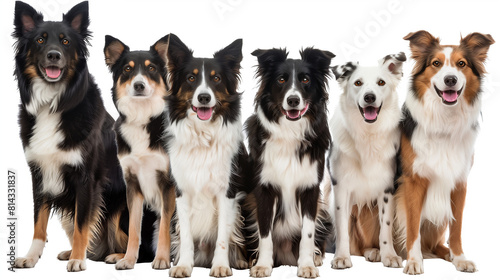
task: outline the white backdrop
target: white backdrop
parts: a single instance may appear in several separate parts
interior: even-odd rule
[[[244,120],[252,113],[256,82],[254,78],[256,59],[249,53],[258,48],[287,47],[292,58],[299,58],[299,48],[311,46],[330,51],[337,55],[331,66],[355,59],[363,64],[375,64],[378,59],[388,54],[403,51],[410,57],[408,42],[402,39],[407,33],[424,29],[441,38],[444,44],[458,44],[460,37],[475,31],[490,34],[500,42],[500,31],[496,1],[479,0],[471,1],[416,1],[394,0],[360,1],[259,1],[252,0],[164,1],[141,0],[104,1],[90,0],[91,29],[93,33],[90,50],[89,67],[99,86],[107,109],[115,118],[117,114],[111,99],[112,79],[105,65],[103,56],[104,36],[108,34],[118,38],[130,46],[132,50],[147,49],[158,39],[171,32],[176,34],[193,50],[195,56],[209,56],[238,38],[243,38],[242,84],[239,90],[244,91],[243,106]],[[343,271],[332,270],[329,265],[333,255],[328,254],[320,271],[321,278],[420,279],[489,279],[496,278],[498,252],[500,251],[498,225],[500,185],[498,181],[500,142],[498,107],[500,86],[499,43],[491,46],[487,66],[488,74],[484,81],[482,130],[476,144],[475,164],[469,178],[469,189],[464,217],[463,242],[466,255],[478,265],[479,272],[475,274],[458,273],[453,265],[442,260],[424,260],[425,275],[413,277],[404,275],[401,269],[384,268],[381,263],[372,264],[359,257],[353,257],[354,268]],[[55,258],[58,252],[69,248],[69,244],[57,218],[53,216],[49,224],[49,239],[43,256],[35,268],[11,273],[7,271],[7,170],[12,167],[18,171],[17,204],[17,253],[21,256],[28,252],[33,232],[31,179],[22,149],[17,121],[19,98],[16,82],[12,74],[14,69],[12,40],[14,1],[1,1],[0,18],[0,67],[2,92],[0,129],[2,142],[0,188],[0,252],[1,258],[0,275],[19,278],[40,277],[48,279],[70,277],[77,279],[101,278],[123,280],[142,278],[167,278],[169,271],[153,271],[148,264],[139,264],[133,271],[115,271],[114,266],[87,261],[88,268],[85,272],[67,275],[65,262],[60,262]],[[28,0],[30,4],[45,14],[45,20],[58,20],[79,0]],[[281,267],[273,270],[272,279],[285,279],[296,278],[296,267]],[[400,103],[404,100],[408,85],[408,78],[413,62],[409,61],[404,66],[405,75],[399,87]],[[340,90],[335,81],[330,80],[330,115],[334,111]],[[195,268],[192,279],[208,279],[209,269]],[[234,271],[233,279],[248,278],[248,270]]]

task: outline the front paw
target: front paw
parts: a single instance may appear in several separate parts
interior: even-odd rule
[[[115,264],[122,259],[123,259],[125,254],[121,253],[117,253],[115,254],[111,254],[106,257],[104,261],[108,264]]]
[[[155,258],[152,263],[152,268],[158,270],[162,270],[170,268],[170,260],[164,258],[156,257]]]
[[[16,258],[15,261],[14,267],[17,268],[32,268],[35,266],[39,259],[38,257],[19,257],[21,258]]]
[[[335,269],[343,269],[350,268],[352,267],[352,263],[350,257],[348,256],[346,257],[334,257],[334,258],[331,263],[332,268]]]
[[[403,272],[406,274],[413,275],[417,275],[422,274],[424,273],[423,264],[422,260],[408,260]]]
[[[380,262],[381,260],[380,250],[375,248],[370,248],[372,249],[366,249],[364,252],[364,256],[366,261],[373,262]]]
[[[175,266],[171,268],[169,272],[170,277],[177,278],[181,278],[190,277],[192,272],[192,267],[184,266]]]
[[[224,266],[213,266],[210,271],[210,276],[219,278],[221,277],[225,277],[232,276],[232,272],[231,268]]]
[[[68,261],[70,258],[72,251],[73,250],[66,250],[68,251],[63,251],[58,254],[58,257],[57,255],[58,260],[64,261]]]
[[[272,268],[271,266],[255,266],[250,269],[250,276],[253,277],[259,278],[263,277],[267,277],[271,276]]]
[[[76,259],[72,259],[68,261],[67,267],[67,271],[70,272],[78,272],[86,270],[86,261],[84,260]]]
[[[472,272],[477,272],[477,269],[475,264],[474,263],[474,262],[467,260],[455,260],[451,263],[453,263],[458,271],[465,272],[474,273]]]
[[[385,267],[396,268],[401,268],[402,266],[402,258],[396,255],[392,256],[387,256],[382,258],[382,262]]]
[[[309,278],[315,278],[319,277],[319,269],[313,266],[306,266],[304,267],[299,267],[298,270],[297,275],[298,277]]]
[[[135,258],[123,258],[116,263],[115,268],[118,270],[124,270],[133,269],[135,265],[136,261]]]

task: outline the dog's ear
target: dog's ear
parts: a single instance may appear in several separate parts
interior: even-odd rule
[[[169,40],[167,52],[167,64],[169,72],[175,70],[173,69],[178,69],[185,63],[189,61],[193,58],[193,51],[188,48],[175,34],[169,33]]]
[[[239,75],[240,65],[243,57],[242,54],[242,39],[237,39],[229,45],[223,49],[215,53],[214,52],[214,56],[215,60],[228,67],[229,70],[235,74]]]
[[[397,54],[390,54],[379,60],[379,65],[387,70],[400,79],[403,75],[402,70],[403,63],[407,60],[406,56],[404,52],[401,52]]]
[[[350,76],[356,69],[359,65],[358,62],[347,62],[346,64],[342,65],[338,65],[331,68],[332,72],[339,83],[342,83],[347,80]]]
[[[256,50],[251,53],[253,56],[256,56],[259,64],[258,66],[259,70],[265,70],[273,68],[276,65],[283,62],[287,59],[288,53],[285,49],[280,49],[272,48],[274,49],[269,49],[265,50],[259,49]]]
[[[151,51],[155,51],[161,58],[166,64],[168,60],[167,55],[167,54],[170,41],[170,34],[168,34],[160,39],[153,45],[150,48]]]
[[[111,71],[112,68],[116,62],[121,56],[124,53],[129,52],[129,47],[122,42],[120,40],[109,35],[105,35],[105,45],[104,50],[105,60],[106,64]]]
[[[412,58],[417,60],[423,56],[427,56],[428,52],[434,48],[438,47],[440,43],[440,39],[432,36],[429,32],[422,30],[416,32],[410,33],[402,39],[410,41],[410,48],[412,52]]]
[[[464,48],[467,52],[472,54],[476,59],[482,63],[486,60],[487,55],[490,45],[494,44],[495,42],[491,35],[478,33],[472,33],[461,39],[460,43],[460,47]]]
[[[39,13],[30,5],[20,1],[15,1],[15,10],[14,23],[15,29],[12,35],[16,38],[20,38],[27,33],[32,32],[39,23],[43,22],[43,14]]]
[[[91,34],[88,31],[88,27],[90,23],[89,14],[89,5],[87,0],[76,5],[72,8],[65,14],[63,14],[63,22],[68,23],[71,27],[73,29],[77,32],[81,34],[84,38]]]
[[[300,53],[302,60],[312,65],[314,69],[319,70],[324,73],[329,74],[329,68],[331,61],[335,56],[334,54],[328,51],[324,51],[317,49],[311,48],[307,48],[303,50]]]

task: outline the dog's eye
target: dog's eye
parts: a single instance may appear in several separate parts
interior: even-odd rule
[[[442,64],[438,61],[434,61],[432,64],[433,66],[438,67]]]
[[[383,86],[387,83],[383,80],[379,80],[377,83],[377,85],[382,86]]]
[[[196,77],[192,75],[189,75],[187,79],[189,82],[194,82],[196,79]]]
[[[301,82],[304,84],[309,84],[310,80],[308,77],[304,77]]]
[[[466,66],[466,63],[463,61],[459,61],[458,64],[458,66],[462,68]]]
[[[284,77],[279,77],[278,80],[279,85],[280,84],[284,84],[286,81]]]
[[[353,84],[358,87],[364,84],[362,82],[358,80],[359,81],[357,81]]]
[[[41,37],[37,39],[37,43],[42,44],[45,42],[44,38],[41,38]]]
[[[61,41],[63,45],[69,45],[70,42],[68,41],[70,40],[64,39]]]
[[[213,77],[213,81],[217,83],[220,82],[221,79],[219,75],[218,77],[217,75]]]
[[[154,66],[149,66],[148,69],[149,72],[153,72],[157,70],[156,69]]]
[[[126,66],[124,69],[125,72],[131,72],[132,71],[132,67],[130,66]]]

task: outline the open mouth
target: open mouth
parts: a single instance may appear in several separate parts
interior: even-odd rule
[[[452,90],[448,90],[442,91],[440,90],[434,85],[435,90],[438,95],[442,100],[442,102],[446,105],[452,105],[456,104],[461,93],[462,93],[463,87],[459,90],[458,91]]]
[[[289,120],[295,121],[301,119],[301,117],[305,114],[308,109],[309,105],[307,102],[306,105],[303,110],[284,110],[282,107],[282,112],[286,117]]]
[[[197,113],[197,115],[199,119],[204,121],[208,120],[212,117],[213,113],[213,107],[198,107],[192,106],[192,110]]]
[[[46,80],[53,82],[55,82],[59,80],[62,76],[63,72],[64,69],[60,68],[56,66],[49,66],[45,67],[41,66],[41,71],[44,73]]]
[[[358,105],[360,111],[366,123],[374,123],[377,119],[383,104],[381,104],[380,107],[369,106],[362,108],[362,107]]]

